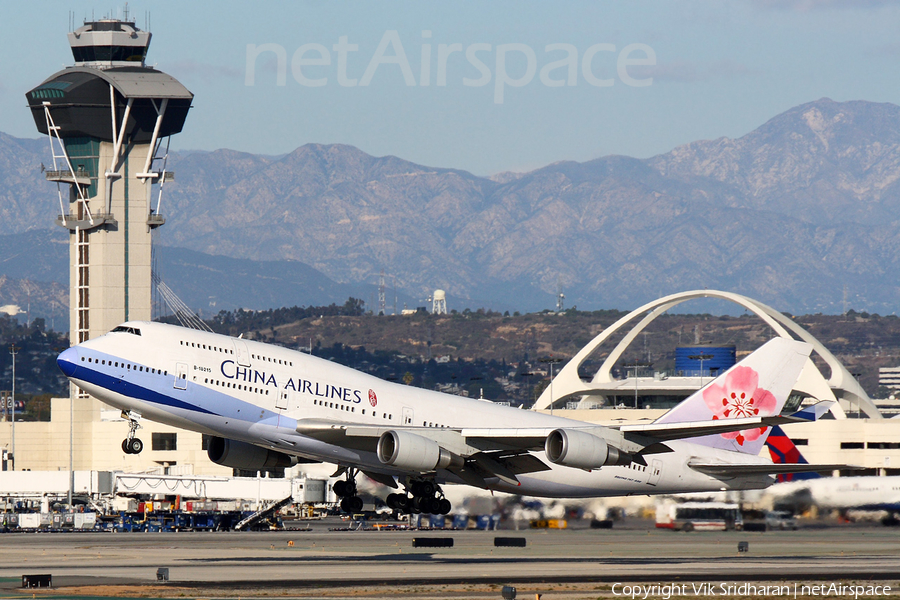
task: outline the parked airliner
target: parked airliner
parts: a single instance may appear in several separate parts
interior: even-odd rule
[[[857,476],[823,477],[814,472],[778,476],[778,482],[767,491],[773,496],[776,505],[788,506],[795,512],[803,512],[813,505],[823,509],[888,511],[887,523],[896,524],[900,513],[900,476]],[[781,428],[776,426],[772,431],[767,443],[773,462],[777,464],[807,464],[806,460],[792,441]]]
[[[775,473],[840,468],[834,465],[778,465],[758,456],[771,426],[810,418],[805,415],[779,415],[811,351],[808,344],[776,337],[651,424],[609,427],[391,383],[317,357],[268,344],[153,322],[126,322],[104,335],[67,349],[58,356],[59,367],[76,386],[121,411],[132,427],[122,446],[124,452],[139,453],[144,445],[134,436],[141,418],[211,435],[207,456],[218,464],[246,470],[270,470],[301,462],[334,462],[346,476],[333,486],[344,510],[354,512],[362,506],[354,481],[359,472],[405,493],[390,493],[386,503],[397,510],[446,514],[451,508],[439,486],[444,483],[467,484],[481,488],[535,496],[569,498],[767,488]]]

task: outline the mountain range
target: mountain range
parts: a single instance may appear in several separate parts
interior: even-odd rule
[[[581,163],[564,161],[529,172],[480,177],[461,170],[421,166],[395,157],[373,157],[351,146],[307,144],[284,156],[260,156],[228,150],[174,154],[168,160],[177,180],[165,189],[159,244],[188,260],[239,260],[245,273],[265,273],[263,262],[294,265],[298,290],[304,277],[320,276],[338,286],[361,286],[370,304],[381,270],[412,303],[419,303],[436,288],[446,289],[450,307],[534,310],[553,307],[558,288],[580,309],[631,308],[667,293],[704,287],[737,291],[792,313],[840,313],[843,306],[880,313],[896,311],[900,270],[900,106],[860,101],[836,102],[826,98],[787,110],[743,137],[692,142],[650,159],[608,156]],[[49,159],[46,141],[17,139],[0,133],[0,236],[46,228],[58,211],[55,190],[40,176],[40,163]],[[228,278],[210,277],[199,295],[225,297]],[[275,293],[257,298],[247,289],[246,307],[265,308],[261,303],[282,301]],[[28,276],[44,277],[39,269]]]
[[[254,261],[206,254],[183,248],[159,246],[154,250],[154,269],[185,303],[206,319],[219,311],[239,308],[260,309],[285,306],[313,306],[344,303],[348,297],[367,298],[377,294],[376,286],[361,284],[340,284],[305,264],[295,261]],[[32,317],[44,317],[53,328],[65,330],[68,317],[68,255],[67,232],[61,228],[29,230],[25,232],[0,236],[0,305],[15,304]],[[159,314],[171,314],[160,295],[156,300]],[[398,302],[413,303],[411,298],[398,293]]]

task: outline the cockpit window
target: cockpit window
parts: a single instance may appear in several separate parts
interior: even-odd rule
[[[140,336],[141,334],[141,330],[136,328],[121,325],[114,328],[111,332],[122,332]]]

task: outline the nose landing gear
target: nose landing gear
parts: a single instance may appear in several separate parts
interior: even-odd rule
[[[122,443],[122,450],[127,454],[138,454],[142,452],[144,446],[142,441],[135,437],[136,432],[141,426],[139,423],[140,415],[131,411],[122,411],[122,418],[128,420],[130,429],[128,436]]]

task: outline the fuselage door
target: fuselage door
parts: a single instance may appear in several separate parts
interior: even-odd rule
[[[285,410],[288,408],[288,404],[289,392],[286,390],[280,390],[275,405],[277,410]]]
[[[174,388],[183,390],[186,389],[188,366],[186,363],[176,363],[176,371],[174,384]]]
[[[402,407],[402,424],[405,426],[412,426],[414,422],[414,413],[412,408],[408,407]]]
[[[649,469],[650,473],[649,474],[648,485],[657,485],[659,481],[661,476],[662,466],[662,461],[658,459],[654,459],[650,461]]]
[[[233,339],[236,361],[239,366],[250,367],[250,356],[246,342],[240,339]]]

